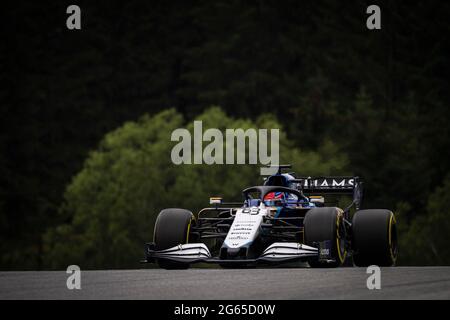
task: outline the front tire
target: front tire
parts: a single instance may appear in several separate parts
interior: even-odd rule
[[[190,211],[182,209],[164,209],[159,214],[156,221],[154,229],[154,235],[153,242],[154,240],[156,250],[162,250],[171,248],[180,244],[186,244],[189,240],[190,230],[191,224],[195,222],[194,215]],[[187,269],[190,264],[162,259],[158,259],[157,263],[161,268],[168,269]]]
[[[398,253],[397,240],[397,232],[395,216],[391,211],[382,209],[370,209],[368,210],[360,210],[355,213],[352,220],[353,246],[354,251],[353,258],[355,266],[367,266],[371,265],[386,266],[391,266],[395,265]]]
[[[326,208],[314,208],[308,211],[304,220],[304,242],[306,245],[313,246],[318,242],[326,241],[330,241],[331,245],[330,251],[330,255],[333,261],[327,262],[312,260],[309,263],[311,267],[337,267],[343,264],[346,258],[345,239],[345,229],[342,212],[339,208],[328,207]]]

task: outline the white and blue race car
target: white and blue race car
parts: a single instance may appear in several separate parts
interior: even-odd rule
[[[155,224],[153,242],[145,244],[145,258],[143,262],[152,263],[156,262],[160,267],[168,269],[178,269],[187,268],[194,263],[216,263],[224,267],[240,267],[258,264],[277,264],[294,261],[305,261],[312,267],[336,267],[344,265],[365,266],[369,265],[390,266],[394,265],[397,257],[397,233],[395,216],[390,210],[380,209],[361,210],[362,190],[362,183],[358,177],[307,177],[295,178],[292,173],[282,173],[289,165],[278,166],[278,172],[265,180],[264,185],[251,187],[243,190],[244,203],[224,203],[221,198],[210,198],[211,207],[202,209],[195,216],[191,211],[175,208],[161,210]],[[352,195],[352,202],[344,209],[329,205],[324,196],[346,194]],[[353,207],[356,211],[351,214]]]

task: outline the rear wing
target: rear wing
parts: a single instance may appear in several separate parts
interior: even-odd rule
[[[343,194],[348,194],[353,196],[353,203],[356,207],[357,211],[360,208],[362,200],[363,188],[363,183],[358,176],[324,176],[320,177],[300,177],[292,181],[297,183],[297,188],[301,190],[306,195]]]

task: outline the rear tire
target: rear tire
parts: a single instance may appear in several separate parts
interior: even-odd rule
[[[195,221],[194,215],[190,211],[182,209],[165,209],[160,212],[157,218],[154,229],[154,235],[153,242],[154,240],[156,250],[162,250],[171,248],[180,244],[184,244],[188,243],[191,224]],[[161,268],[168,269],[188,269],[189,264],[162,259],[158,259],[157,263]]]
[[[360,210],[355,213],[352,220],[353,246],[354,251],[353,258],[355,266],[367,266],[371,265],[386,266],[391,266],[395,265],[398,253],[397,240],[397,232],[395,216],[391,211],[382,209],[370,209],[368,210]]]
[[[331,241],[331,251],[330,255],[334,262],[322,262],[315,260],[311,260],[309,263],[311,267],[337,267],[343,264],[346,258],[345,239],[345,228],[343,224],[343,214],[339,209],[331,207],[327,207],[325,208],[314,208],[308,211],[304,220],[304,241],[306,245],[313,246],[315,242],[327,241]]]

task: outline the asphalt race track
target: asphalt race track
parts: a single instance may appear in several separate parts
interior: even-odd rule
[[[368,290],[366,284],[368,276],[365,268],[314,269],[306,268],[234,269],[214,269],[192,268],[188,270],[169,271],[158,269],[81,271],[81,290],[67,290],[66,282],[69,275],[65,271],[15,272],[0,272],[0,299],[203,299],[352,299],[450,299],[450,267],[394,267],[396,268],[381,268],[381,290]]]

